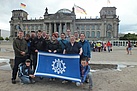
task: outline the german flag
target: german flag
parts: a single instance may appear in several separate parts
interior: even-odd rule
[[[26,5],[22,3],[19,5],[23,8],[26,8]]]
[[[86,14],[87,15],[86,11],[82,8],[74,4],[75,12],[77,13]]]

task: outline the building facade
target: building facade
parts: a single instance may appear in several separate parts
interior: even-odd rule
[[[16,37],[17,35],[17,31],[22,30],[24,31],[24,34],[29,33],[32,31],[42,30],[45,31],[51,35],[54,32],[59,32],[59,33],[63,32],[65,33],[67,29],[71,30],[72,35],[75,32],[73,31],[78,31],[79,33],[83,33],[85,34],[87,39],[90,40],[107,40],[116,39],[118,38],[119,26],[119,18],[116,14],[116,8],[114,7],[103,7],[100,11],[100,18],[86,18],[86,16],[83,20],[82,18],[77,19],[76,17],[74,8],[72,8],[72,11],[68,9],[62,9],[58,10],[55,14],[50,14],[49,15],[47,7],[45,10],[44,17],[44,19],[40,18],[41,19],[28,19],[28,13],[23,10],[13,10],[12,12],[12,16],[10,22],[10,37]]]

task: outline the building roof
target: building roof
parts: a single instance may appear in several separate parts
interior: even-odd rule
[[[14,10],[11,12],[24,12],[28,14],[26,11],[22,10]]]
[[[63,13],[68,14],[66,13],[71,13],[71,10],[67,9],[61,9],[56,12],[58,13]]]

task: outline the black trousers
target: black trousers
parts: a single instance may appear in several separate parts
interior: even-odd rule
[[[33,60],[32,61],[33,63],[33,70],[35,71],[36,70],[37,62],[37,54],[33,54],[33,58],[32,56]]]
[[[26,59],[26,56],[22,57],[15,57],[14,61],[14,65],[12,73],[12,80],[15,80],[17,75],[18,69],[19,64],[21,63],[25,63]]]

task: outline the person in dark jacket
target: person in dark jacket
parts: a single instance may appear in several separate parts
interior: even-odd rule
[[[82,47],[79,43],[75,41],[75,36],[73,35],[70,36],[70,41],[67,45],[63,52],[63,54],[77,54],[81,55],[83,51],[82,52]]]
[[[80,35],[80,39],[79,43],[82,47],[82,51],[83,50],[81,57],[80,55],[80,58],[87,58],[87,61],[89,61],[91,57],[90,44],[86,39],[85,41],[85,34],[81,33]]]
[[[30,66],[31,59],[30,61],[30,59],[26,59],[25,64],[22,64],[22,62],[19,66],[19,70],[18,75],[21,81],[21,83],[26,84],[33,83],[36,82],[32,79],[36,76],[33,75],[33,71]]]
[[[52,35],[52,37],[47,47],[47,51],[49,52],[56,53],[61,53],[62,51],[61,45],[60,44],[58,40],[57,41],[57,36],[54,32]]]
[[[43,49],[44,45],[44,41],[45,41],[42,37],[42,31],[40,30],[38,30],[37,35],[36,39],[35,37],[34,39],[31,43],[31,51],[33,58],[32,56],[33,60],[33,70],[37,69],[36,68],[37,62],[37,55],[38,51],[44,51],[44,47]]]
[[[68,42],[65,38],[65,33],[61,33],[61,39],[59,41],[60,44],[62,49],[62,54],[63,52],[63,51],[66,47],[68,43]]]
[[[13,42],[13,46],[15,57],[14,61],[14,65],[12,73],[12,83],[15,84],[16,84],[16,77],[18,70],[18,65],[21,63],[25,63],[26,57],[27,51],[28,53],[28,48],[27,43],[23,37],[24,35],[23,31],[19,30],[21,31],[18,31],[18,36]]]
[[[61,53],[62,51],[61,45],[60,44],[58,40],[57,41],[57,37],[56,33],[53,33],[50,41],[48,45],[47,46],[47,51],[51,53]],[[55,78],[51,78],[48,80],[52,81],[50,80],[55,80]]]
[[[27,34],[25,36],[26,43],[27,41],[28,48],[27,59],[30,59],[31,52],[30,45],[31,41],[30,40],[30,36],[31,35]]]
[[[72,35],[70,36],[70,40],[67,44],[66,47],[63,52],[63,54],[76,54],[81,55],[82,53],[82,49],[81,45],[77,42],[74,40],[76,39],[74,35]],[[67,83],[68,81],[67,80],[63,80],[62,83]]]
[[[31,43],[34,39],[35,39],[36,35],[35,31],[31,31],[30,38]]]

